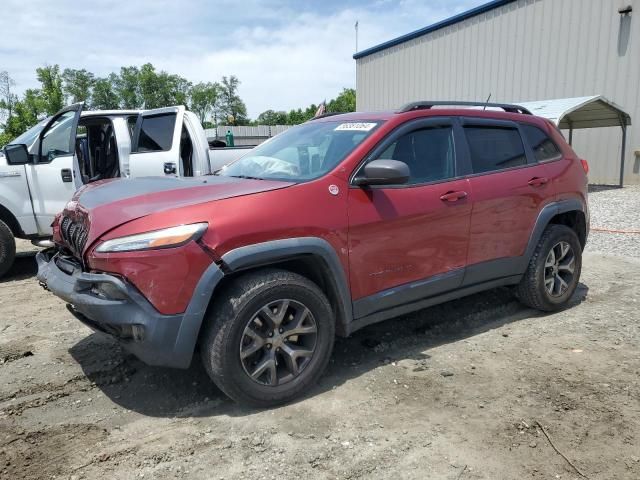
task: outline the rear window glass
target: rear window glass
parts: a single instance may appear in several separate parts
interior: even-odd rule
[[[166,114],[147,117],[143,117],[138,145],[137,152],[167,151],[171,149],[172,145],[176,116],[175,112],[170,114]]]
[[[471,155],[472,168],[474,173],[481,173],[511,168],[526,164],[526,157],[524,147],[518,129],[498,127],[465,127],[465,131]]]
[[[561,157],[561,152],[557,146],[549,137],[546,133],[539,128],[534,126],[521,124],[521,128],[532,150],[537,161],[545,161],[557,159]]]

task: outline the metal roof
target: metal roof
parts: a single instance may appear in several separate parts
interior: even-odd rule
[[[463,21],[476,16],[514,2],[518,0],[495,0],[431,25],[380,44],[356,53],[353,56],[354,59],[359,59],[372,54],[403,43],[428,34]]]
[[[631,117],[618,106],[601,95],[592,96],[556,99],[527,102],[516,102],[527,109],[534,115],[549,119],[562,129],[574,129],[608,127],[631,125]]]

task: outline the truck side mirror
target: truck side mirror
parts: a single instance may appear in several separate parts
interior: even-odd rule
[[[26,145],[22,144],[9,144],[4,149],[4,153],[6,158],[7,164],[12,165],[22,165],[26,164],[31,163],[31,158],[28,150]]]

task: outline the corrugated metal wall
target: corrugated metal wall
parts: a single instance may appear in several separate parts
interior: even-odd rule
[[[210,141],[217,138],[224,141],[227,130],[231,130],[234,136],[234,142],[236,146],[253,145],[257,145],[271,137],[283,132],[292,127],[289,125],[258,125],[256,126],[220,126],[217,128],[205,129],[205,134]]]
[[[359,111],[393,109],[410,101],[425,99],[485,100],[491,92],[493,101],[515,102],[602,94],[631,114],[633,124],[628,130],[625,176],[625,183],[640,184],[640,158],[633,151],[640,151],[640,0],[520,0],[443,29],[357,60],[357,107]],[[617,184],[621,143],[621,130],[616,128],[575,131],[573,148],[591,164],[590,182],[595,183]],[[618,8],[633,5],[633,13],[625,18],[618,13]]]

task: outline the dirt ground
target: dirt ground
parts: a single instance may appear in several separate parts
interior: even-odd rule
[[[32,254],[19,258],[10,276],[0,282],[0,478],[129,479],[135,478],[256,479],[310,478],[333,479],[582,479],[550,442],[590,479],[640,479],[640,274],[640,260],[589,253],[585,255],[582,283],[569,310],[547,316],[519,306],[507,289],[495,290],[366,328],[348,339],[338,339],[330,368],[318,386],[299,402],[277,409],[261,411],[242,409],[224,397],[208,380],[198,361],[187,371],[148,367],[123,352],[111,339],[92,333],[66,311],[64,303],[37,285]]]

